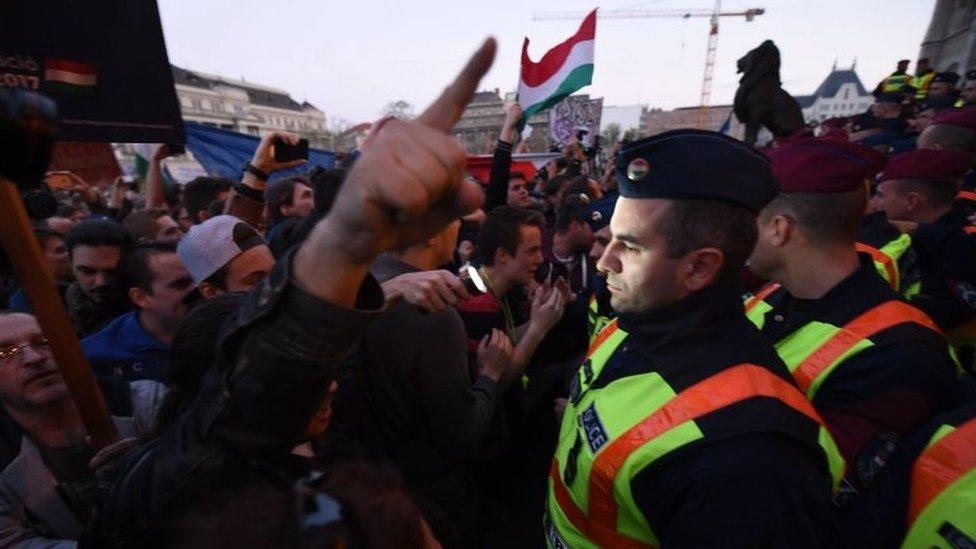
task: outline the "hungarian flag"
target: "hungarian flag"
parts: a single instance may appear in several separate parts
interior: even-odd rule
[[[533,62],[528,55],[529,38],[525,38],[522,51],[521,70],[518,92],[518,101],[524,112],[523,123],[532,116],[551,107],[584,86],[591,84],[594,64],[594,45],[597,9],[588,14],[575,34],[546,53],[539,62]]]
[[[156,151],[161,145],[152,143],[141,143],[133,145],[133,152],[135,153],[134,174],[138,176],[145,181],[148,171],[149,164]]]
[[[97,73],[94,65],[54,58],[47,58],[45,64],[45,88],[70,93],[78,93],[85,94],[93,91],[97,83]]]

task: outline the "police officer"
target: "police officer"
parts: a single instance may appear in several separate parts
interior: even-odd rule
[[[875,92],[880,93],[898,92],[906,85],[911,85],[912,81],[912,77],[907,74],[908,67],[911,60],[900,60],[897,64],[897,69],[876,86]]]
[[[964,174],[960,191],[956,199],[971,210],[976,210],[976,170],[972,169],[976,159],[976,106],[946,111],[936,116],[931,123],[920,135],[918,139],[918,148],[923,149],[954,150],[963,154],[969,159],[971,169]]]
[[[955,373],[944,338],[930,318],[904,301],[878,276],[870,256],[856,253],[855,240],[867,198],[867,181],[883,164],[885,158],[874,150],[839,140],[814,139],[770,152],[774,174],[781,185],[780,194],[760,213],[758,243],[750,259],[750,269],[773,282],[746,302],[747,315],[773,344],[802,389],[825,419],[848,465],[843,495],[854,494],[869,484],[900,439],[935,414],[951,406],[957,390]]]
[[[959,74],[951,71],[944,71],[936,74],[932,80],[928,92],[927,97],[931,98],[942,97],[952,97],[954,100],[958,98],[959,92],[955,87],[961,78]],[[956,106],[962,106],[964,102],[960,101]]]
[[[969,166],[969,158],[955,151],[924,149],[894,156],[879,177],[875,203],[891,222],[886,231],[897,235],[890,242],[909,240],[911,246],[902,257],[890,244],[879,244],[877,234],[885,229],[876,230],[864,239],[893,260],[900,289],[911,303],[926,312],[956,345],[973,344],[976,339],[976,227],[970,227],[967,217],[971,211],[955,197],[961,176]],[[874,235],[876,242],[867,241]]]
[[[915,75],[911,80],[910,85],[917,90],[915,97],[918,100],[925,99],[932,81],[935,76],[935,71],[930,67],[928,58],[920,58],[916,63],[916,70]]]
[[[590,227],[594,237],[593,243],[589,252],[589,257],[594,263],[599,260],[610,241],[611,235],[609,225],[619,194],[614,191],[590,205],[584,213],[585,218]],[[587,317],[589,339],[591,343],[595,338],[612,319],[614,315],[610,302],[610,294],[606,284],[606,277],[599,273],[590,279],[589,284],[588,313]]]
[[[737,284],[738,274],[756,239],[755,215],[777,190],[766,157],[742,143],[714,131],[676,130],[627,144],[617,157],[619,196],[611,222],[612,238],[597,266],[606,275],[616,319],[598,335],[573,381],[551,469],[545,528],[550,547],[738,546],[823,547],[830,492],[843,464],[817,413],[799,391],[772,347],[743,315]]]
[[[919,430],[899,448],[873,487],[840,513],[838,519],[838,540],[848,547],[860,549],[902,547],[907,549],[937,547],[976,547],[976,462],[976,402],[963,407],[943,415]]]

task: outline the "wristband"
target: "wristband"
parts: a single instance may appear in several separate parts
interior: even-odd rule
[[[264,192],[253,188],[240,182],[238,182],[234,187],[235,192],[240,195],[253,201],[264,203],[265,199]]]
[[[265,172],[256,167],[248,161],[245,164],[243,170],[244,172],[249,173],[257,178],[262,181],[266,181],[269,179],[269,175]]]

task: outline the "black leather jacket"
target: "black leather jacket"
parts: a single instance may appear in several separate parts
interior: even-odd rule
[[[247,547],[290,546],[297,544],[298,511],[293,491],[294,481],[305,473],[304,463],[290,455],[291,449],[305,438],[306,425],[322,404],[341,361],[352,351],[367,324],[383,306],[383,291],[371,276],[363,282],[355,311],[318,300],[290,282],[290,265],[294,254],[287,254],[261,286],[248,295],[240,310],[221,331],[217,362],[204,379],[199,398],[160,437],[145,444],[128,457],[105,492],[96,521],[91,524],[82,540],[83,546],[196,547],[230,546]]]

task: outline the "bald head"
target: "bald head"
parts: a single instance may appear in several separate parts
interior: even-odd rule
[[[976,152],[976,131],[970,129],[957,126],[942,124],[933,124],[924,129],[918,138],[917,143],[919,149],[927,149],[953,150],[971,155]]]

